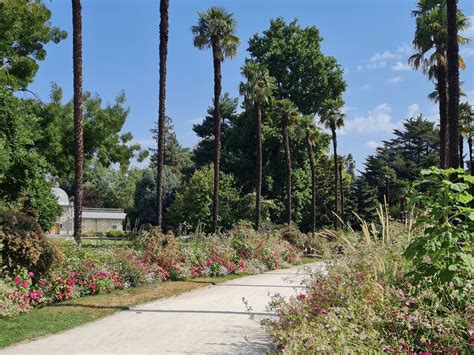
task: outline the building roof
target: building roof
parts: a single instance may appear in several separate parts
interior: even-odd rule
[[[126,213],[124,213],[123,209],[100,208],[83,208],[82,214],[82,218],[85,219],[104,219],[121,220],[125,220],[126,216]]]
[[[56,187],[54,187],[52,192],[56,197],[60,206],[67,206],[70,204],[68,195],[67,194],[63,189]]]

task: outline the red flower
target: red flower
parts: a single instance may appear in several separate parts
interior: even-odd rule
[[[43,287],[46,286],[46,281],[42,280],[40,280],[39,283],[39,285]]]
[[[297,298],[303,300],[304,300],[308,297],[304,294],[302,293],[298,295]]]
[[[19,285],[21,280],[20,279],[19,277],[15,277],[14,281],[16,285]]]

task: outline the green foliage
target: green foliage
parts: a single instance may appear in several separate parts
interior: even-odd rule
[[[125,93],[120,93],[113,104],[108,103],[104,106],[101,97],[87,92],[84,95],[84,167],[86,174],[89,169],[93,169],[95,164],[99,164],[104,167],[108,167],[114,164],[119,164],[121,168],[127,169],[132,158],[137,157],[140,162],[148,153],[140,150],[141,146],[137,144],[131,144],[133,137],[130,132],[121,132],[130,110],[125,107]],[[43,105],[29,99],[31,110],[38,119],[30,128],[35,134],[33,138],[36,145],[51,166],[51,173],[59,179],[59,184],[71,195],[74,178],[74,165],[73,102],[62,103],[62,89],[53,84],[50,97],[50,102]]]
[[[369,184],[364,176],[358,176],[351,185],[351,189],[349,198],[353,204],[353,209],[359,216],[363,221],[371,222],[375,220],[377,216],[376,209],[379,203],[377,197],[378,192],[376,187]],[[358,221],[351,216],[350,216],[353,221],[357,223]]]
[[[275,97],[279,99],[290,99],[304,115],[320,113],[323,107],[330,102],[336,107],[343,106],[342,95],[346,87],[344,80],[342,68],[337,63],[335,57],[324,56],[321,51],[321,45],[322,39],[316,26],[301,28],[296,20],[286,23],[282,17],[270,21],[270,28],[261,34],[255,34],[249,41],[249,52],[252,60],[265,65],[268,69],[270,75],[276,79],[277,87]]]
[[[156,170],[147,169],[142,172],[141,178],[137,183],[134,198],[134,212],[130,217],[137,218],[140,224],[148,223],[155,224],[156,220]],[[167,209],[175,198],[177,191],[181,188],[181,183],[177,175],[172,170],[170,167],[165,165],[164,172],[164,183],[163,187],[164,191],[164,208]],[[165,213],[164,227],[169,226],[168,216]]]
[[[123,208],[126,213],[133,213],[134,209],[134,196],[137,183],[141,179],[143,171],[135,167],[118,169],[111,166],[105,167],[96,160],[85,173],[84,181],[85,179],[84,188],[85,192],[84,201],[84,205],[88,207]]]
[[[226,10],[218,6],[214,6],[203,12],[198,12],[199,19],[197,25],[191,27],[191,30],[194,36],[193,41],[194,46],[202,50],[212,48],[214,53],[213,54],[218,60],[222,61],[227,57],[234,58],[237,54],[237,49],[240,43],[240,39],[236,36],[237,24],[232,13],[227,13]]]
[[[222,170],[228,173],[229,169],[227,162],[232,161],[236,159],[229,140],[232,133],[231,131],[239,117],[237,113],[238,102],[238,98],[231,98],[227,92],[220,98],[221,126],[221,136],[222,148],[221,152],[222,158]],[[207,110],[207,114],[201,124],[193,124],[193,130],[201,140],[193,151],[192,159],[197,168],[201,168],[212,163],[214,160],[214,107],[210,106]],[[255,131],[253,124],[252,126],[253,132]]]
[[[14,90],[26,88],[32,81],[39,67],[36,61],[45,59],[46,53],[44,46],[50,42],[59,43],[60,40],[66,38],[66,33],[58,28],[50,25],[51,13],[43,3],[37,0],[1,0],[0,5],[0,85],[9,87]]]
[[[15,271],[22,268],[41,273],[47,272],[56,258],[56,252],[52,245],[50,245],[43,232],[39,224],[32,218],[20,212],[10,211],[0,211],[0,242],[1,262],[0,269],[5,269],[9,271]]]
[[[439,161],[439,132],[434,123],[420,115],[407,119],[403,124],[403,130],[394,129],[395,138],[383,142],[382,146],[378,148],[376,154],[368,156],[366,163],[366,170],[363,174],[366,178],[369,185],[378,187],[378,196],[380,203],[384,202],[383,196],[386,195],[387,182],[391,191],[389,204],[394,205],[407,197],[406,190],[400,188],[408,182],[412,182],[418,178],[421,170],[437,165]]]
[[[19,209],[32,216],[40,223],[44,230],[49,230],[61,211],[57,202],[51,191],[52,185],[46,178],[49,166],[42,155],[36,149],[31,128],[39,119],[28,111],[27,104],[16,98],[8,90],[0,89],[0,151],[1,155],[0,174],[0,203]]]
[[[209,231],[211,227],[210,223],[212,210],[213,174],[213,169],[211,164],[209,166],[196,170],[181,192],[177,194],[175,199],[168,211],[170,220],[176,225],[184,222],[194,230],[199,226],[203,226],[205,230]],[[235,182],[234,177],[221,172],[220,179],[220,198],[219,225],[226,229],[231,227],[236,224],[239,220],[253,219],[254,206],[252,207],[248,198],[240,198],[240,192],[235,186]]]
[[[121,230],[110,230],[106,232],[106,237],[111,238],[121,238],[125,236],[125,233]]]
[[[461,303],[469,302],[472,290],[474,271],[474,260],[472,253],[474,238],[474,209],[472,205],[473,197],[471,193],[474,185],[474,178],[464,174],[463,169],[446,169],[430,168],[421,172],[422,179],[414,184],[418,194],[412,198],[412,203],[421,210],[416,222],[424,228],[423,234],[414,239],[405,252],[405,256],[412,261],[414,269],[408,274],[415,283],[433,288],[441,296]]]
[[[365,353],[394,352],[398,353],[445,352],[469,352],[469,329],[470,318],[469,309],[465,307],[453,309],[448,302],[442,302],[431,289],[414,290],[405,276],[411,264],[401,255],[408,244],[408,230],[401,225],[390,224],[390,238],[380,239],[377,233],[368,233],[365,237],[351,232],[339,236],[345,245],[344,255],[340,255],[340,251],[335,251],[329,258],[327,263],[322,264],[310,276],[304,291],[288,300],[275,296],[268,308],[278,314],[278,318],[265,320],[264,327],[280,350],[285,353],[345,353],[360,352]]]

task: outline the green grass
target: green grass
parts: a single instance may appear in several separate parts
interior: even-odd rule
[[[246,276],[245,274],[237,275],[232,274],[222,277],[205,278],[182,281],[171,281],[158,284],[141,286],[124,290],[116,290],[109,294],[89,296],[64,302],[33,310],[27,313],[5,319],[0,318],[0,349],[21,341],[30,340],[67,330],[112,314],[119,311],[128,309],[136,305],[159,299],[178,295],[196,289],[234,279],[239,277]]]

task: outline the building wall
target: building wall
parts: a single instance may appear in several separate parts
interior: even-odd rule
[[[122,231],[123,229],[122,224],[122,220],[118,219],[117,220],[111,219],[92,219],[86,218],[88,219],[83,219],[82,226],[82,232],[85,233],[89,232],[93,232],[97,233],[98,232],[105,233],[110,230],[118,230]]]

